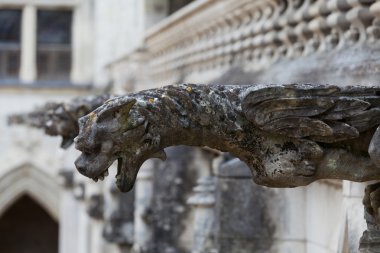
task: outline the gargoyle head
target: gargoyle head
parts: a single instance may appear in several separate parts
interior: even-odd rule
[[[135,98],[128,96],[124,96],[108,100],[101,106],[94,111],[79,119],[79,134],[75,140],[76,148],[82,152],[81,156],[76,160],[75,164],[80,173],[95,180],[102,179],[108,175],[108,169],[115,160],[119,161],[116,178],[116,184],[121,191],[129,191],[133,186],[139,169],[145,160],[155,157],[165,159],[165,154],[160,145],[160,139],[158,135],[154,136],[151,126],[147,119],[139,113],[138,108],[145,102],[140,102]]]
[[[68,148],[73,142],[73,140],[78,132],[77,118],[70,112],[65,104],[61,103],[55,108],[47,111],[47,119],[44,125],[45,133],[52,136],[58,136],[58,135],[62,137],[62,141],[61,146],[63,148]]]
[[[74,139],[78,134],[79,130],[78,121],[79,118],[84,116],[99,106],[110,97],[106,93],[106,95],[96,96],[89,96],[76,98],[71,101],[67,103],[63,103],[57,104],[54,108],[50,108],[46,113],[46,120],[44,126],[45,131],[48,135],[57,136],[62,136],[61,148],[67,148],[73,143]]]

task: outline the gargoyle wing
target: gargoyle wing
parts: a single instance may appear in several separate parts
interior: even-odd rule
[[[366,131],[376,126],[380,125],[380,88],[356,87],[340,87],[328,85],[319,85],[306,84],[302,85],[287,85],[264,87],[253,87],[245,92],[242,102],[242,109],[247,119],[256,125],[260,129],[274,134],[278,134],[296,138],[307,138],[319,142],[331,143],[358,137],[360,132]]]

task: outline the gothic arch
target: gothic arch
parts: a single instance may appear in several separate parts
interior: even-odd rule
[[[27,163],[11,170],[4,175],[0,177],[0,216],[14,203],[22,196],[26,194],[34,200],[46,210],[55,221],[59,220],[59,186],[57,182],[53,177],[34,167],[33,165]]]

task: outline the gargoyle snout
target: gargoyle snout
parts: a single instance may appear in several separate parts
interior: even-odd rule
[[[84,151],[85,148],[83,147],[89,147],[88,142],[87,144],[86,139],[78,135],[78,136],[74,138],[75,148],[80,151]]]
[[[95,179],[101,177],[107,170],[111,165],[115,159],[111,156],[107,154],[99,153],[92,154],[86,153],[82,153],[77,159],[75,162],[75,165],[78,171],[82,174],[88,177]]]
[[[86,157],[82,154],[76,159],[75,164],[76,167],[79,172],[83,175],[89,177],[91,177],[90,172],[88,169],[88,163]]]

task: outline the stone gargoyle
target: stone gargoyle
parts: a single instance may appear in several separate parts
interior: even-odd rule
[[[87,114],[104,103],[108,99],[112,96],[109,95],[101,95],[97,96],[89,96],[76,98],[68,102],[58,103],[50,102],[39,108],[38,108],[31,112],[22,114],[15,114],[8,117],[8,124],[22,124],[37,128],[41,128],[44,129],[45,133],[52,136],[61,136],[62,140],[61,147],[66,149],[72,144],[74,139],[78,134],[79,130],[78,121],[79,118]]]
[[[143,91],[111,99],[95,110],[79,120],[80,130],[74,144],[82,153],[75,163],[79,172],[95,180],[103,179],[112,163],[118,161],[116,183],[120,191],[129,191],[133,186],[139,169],[143,162],[150,158],[165,158],[164,148],[176,145],[205,146],[232,154],[246,163],[251,169],[254,181],[259,184],[272,187],[293,187],[306,185],[318,179],[344,179],[354,181],[364,181],[380,179],[380,130],[376,130],[380,123],[380,87],[341,87],[330,85],[297,84],[285,85],[250,85],[242,86],[181,84]]]

